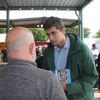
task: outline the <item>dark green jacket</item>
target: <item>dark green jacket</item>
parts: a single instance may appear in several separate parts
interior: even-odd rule
[[[70,39],[70,47],[68,55],[68,60],[66,61],[69,65],[71,70],[71,75],[72,83],[69,85],[67,85],[68,91],[69,100],[94,100],[93,91],[93,87],[98,77],[98,75],[96,69],[95,64],[93,60],[91,52],[87,46],[75,35],[69,34],[68,35]],[[54,57],[54,46],[50,44],[49,44],[47,49],[46,49],[44,53],[44,57],[43,68],[47,70],[55,70]]]

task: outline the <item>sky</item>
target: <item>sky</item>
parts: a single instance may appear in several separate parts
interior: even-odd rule
[[[92,34],[90,35],[94,35],[99,29],[100,31],[100,13],[99,15],[100,9],[99,11],[100,7],[100,0],[95,0],[93,1],[83,9],[83,23],[84,27],[87,27],[91,30]]]
[[[100,0],[93,0],[91,3],[86,6],[83,10],[83,26],[90,29],[91,33],[91,37],[92,36],[100,29],[100,16],[99,12],[100,6]],[[37,17],[41,17],[48,16],[46,17],[52,16],[56,16],[62,18],[68,18],[72,19],[73,18],[77,19],[77,15],[76,17],[75,12],[70,11],[66,12],[68,11],[37,11],[39,10],[33,11],[35,10],[29,11],[24,11],[26,10],[22,11],[23,10],[19,11],[15,11],[17,12],[13,11],[10,11],[10,17],[11,19],[22,18],[28,18]],[[6,19],[6,12],[4,11],[0,11],[0,19]]]

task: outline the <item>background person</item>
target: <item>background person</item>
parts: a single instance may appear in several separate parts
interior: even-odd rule
[[[37,68],[36,65],[35,61],[36,57],[36,50],[34,38],[32,33],[29,29],[22,27],[16,27],[12,29],[7,33],[6,41],[6,45],[8,50],[9,57],[8,60],[8,64],[0,66],[0,100],[67,100],[63,90],[61,86],[54,76],[54,75],[47,71],[42,70]]]
[[[61,20],[62,19],[60,19],[56,17],[50,17],[44,22],[43,26],[44,30],[45,30],[48,37],[50,41],[50,43],[44,53],[44,57],[43,68],[47,70],[56,70],[60,71],[64,70],[69,69],[71,76],[71,83],[69,84],[66,83],[65,78],[62,79],[61,82],[63,88],[68,98],[68,100],[94,100],[93,89],[93,87],[96,81],[98,76],[95,65],[94,60],[93,60],[91,51],[88,48],[80,39],[79,37],[74,34],[65,34],[65,27]]]
[[[99,56],[99,50],[97,48],[95,42],[93,45],[92,43],[92,48],[91,49],[93,56],[93,58],[96,64],[97,64],[98,54]]]
[[[3,61],[2,60],[2,52],[0,50],[0,63],[1,65]]]
[[[8,59],[8,53],[6,48],[5,48],[1,50],[2,55],[2,59],[3,63],[7,63]]]
[[[92,43],[92,48],[91,49],[93,58],[95,62],[96,68],[99,74],[98,65],[98,60],[99,50],[97,48],[95,42],[93,45]],[[94,86],[94,88],[98,88],[99,86],[99,78]]]

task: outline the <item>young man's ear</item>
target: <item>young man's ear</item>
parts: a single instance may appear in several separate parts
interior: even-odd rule
[[[65,27],[62,27],[61,30],[64,35],[65,33]]]

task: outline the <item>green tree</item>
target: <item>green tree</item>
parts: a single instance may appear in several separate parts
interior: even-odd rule
[[[66,28],[66,31],[67,33],[71,33],[79,35],[79,29],[77,27],[74,27],[70,28]]]
[[[93,37],[100,38],[100,31],[99,29],[97,33],[96,31],[96,35]]]
[[[44,29],[42,28],[31,28],[33,34],[35,38],[35,41],[46,41],[48,39],[46,34],[45,33]]]
[[[6,28],[0,28],[0,33],[6,33]]]
[[[72,28],[66,28],[66,32],[75,34],[79,35],[79,31],[78,27],[74,27]],[[91,33],[90,30],[91,29],[85,28],[84,29],[84,38],[88,38],[90,33]]]
[[[84,38],[88,38],[90,33],[91,33],[90,30],[91,29],[85,28],[84,29]]]

